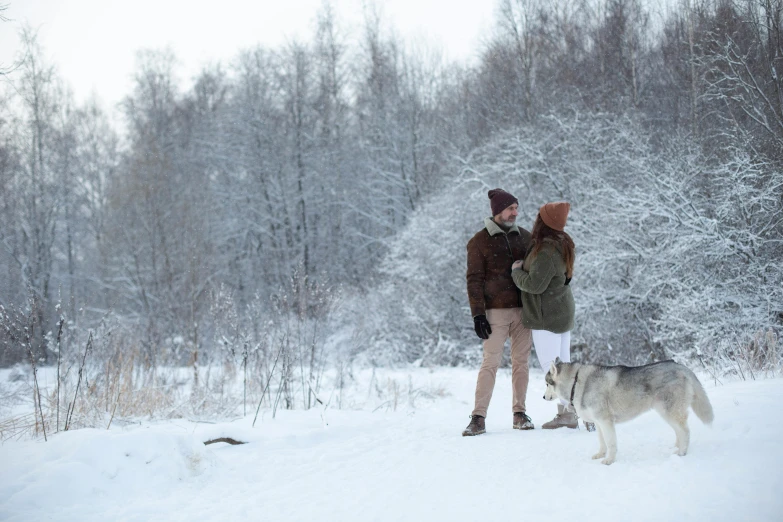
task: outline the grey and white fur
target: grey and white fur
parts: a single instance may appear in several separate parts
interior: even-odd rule
[[[628,421],[653,408],[676,431],[676,455],[684,456],[688,450],[690,434],[687,422],[688,409],[692,408],[697,417],[706,424],[711,424],[714,416],[712,407],[703,387],[693,372],[684,366],[670,360],[637,367],[595,365],[563,362],[558,358],[551,365],[545,377],[547,385],[544,399],[551,401],[558,398],[566,400],[575,408],[577,415],[585,421],[594,422],[597,426],[600,448],[592,459],[603,459],[602,463],[608,465],[615,461],[617,450],[615,424]]]

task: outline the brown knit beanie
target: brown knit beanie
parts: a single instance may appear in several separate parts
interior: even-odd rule
[[[566,202],[549,202],[540,207],[539,213],[543,222],[552,229],[562,232],[566,224],[567,217],[570,209],[570,203]]]
[[[518,202],[517,198],[511,194],[499,188],[493,189],[488,192],[488,196],[490,200],[492,215],[494,217],[513,204]]]

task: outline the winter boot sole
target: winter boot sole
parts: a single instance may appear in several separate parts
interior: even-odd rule
[[[483,430],[475,432],[463,431],[462,435],[463,437],[468,436],[475,436],[486,433],[486,430]]]

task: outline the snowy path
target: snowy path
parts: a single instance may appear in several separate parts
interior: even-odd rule
[[[691,417],[691,449],[684,459],[671,454],[674,432],[653,412],[618,427],[618,461],[609,468],[589,458],[597,450],[597,434],[570,430],[520,432],[511,429],[509,373],[501,371],[487,421],[488,434],[471,439],[459,436],[468,421],[475,372],[458,369],[428,371],[415,369],[413,379],[441,385],[450,395],[427,403],[412,411],[384,412],[327,410],[324,423],[319,410],[279,412],[274,421],[268,415],[251,430],[252,418],[216,426],[179,421],[114,430],[81,430],[56,436],[48,442],[8,442],[0,447],[0,520],[338,520],[342,521],[407,520],[606,520],[779,520],[783,509],[783,427],[778,400],[783,396],[783,379],[731,383],[716,387],[705,381],[717,417],[711,430]],[[553,405],[541,400],[543,378],[532,372],[527,409],[537,426],[552,416]],[[204,447],[199,441],[224,435],[250,441],[243,446],[214,445]]]

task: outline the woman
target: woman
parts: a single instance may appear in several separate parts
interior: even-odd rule
[[[522,294],[522,321],[524,326],[531,329],[536,353],[542,368],[545,372],[557,357],[566,362],[570,362],[570,332],[573,328],[575,307],[572,293],[569,284],[572,276],[575,254],[573,239],[564,230],[570,206],[569,202],[552,202],[541,206],[531,233],[531,245],[524,260],[517,260],[512,266],[512,278]],[[577,428],[577,415],[567,408],[567,402],[561,400],[556,417],[543,425],[542,429],[553,429],[561,427]]]

